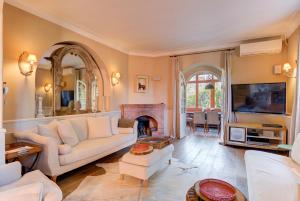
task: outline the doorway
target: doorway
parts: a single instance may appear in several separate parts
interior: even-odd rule
[[[224,94],[222,80],[222,70],[216,71],[215,68],[212,72],[207,68],[203,70],[194,71],[187,76],[186,97],[186,120],[188,132],[192,134],[205,136],[216,137],[221,137],[221,128],[223,105],[223,98]]]

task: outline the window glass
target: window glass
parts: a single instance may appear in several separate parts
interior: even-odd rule
[[[188,83],[187,86],[186,91],[187,97],[186,95],[186,100],[187,108],[196,108],[196,84],[194,83]]]
[[[191,77],[189,81],[196,81],[196,75],[195,75]]]
[[[211,103],[210,99],[211,95],[211,90],[206,90],[205,87],[207,84],[208,83],[198,83],[198,108],[206,109],[211,107]]]

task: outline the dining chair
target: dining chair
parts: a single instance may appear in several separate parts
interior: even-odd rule
[[[206,132],[207,125],[205,116],[205,112],[195,112],[194,114],[193,123],[193,127],[195,132],[197,126],[202,127],[204,128],[204,132]]]
[[[217,127],[218,131],[218,135],[220,133],[221,127],[221,122],[220,120],[218,111],[211,111],[207,112],[207,118],[206,116],[207,122],[207,129],[209,132],[209,127],[212,126],[213,126]]]

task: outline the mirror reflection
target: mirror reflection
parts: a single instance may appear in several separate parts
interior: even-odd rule
[[[62,50],[57,49],[53,54],[54,55],[58,54],[61,58],[54,56],[42,59],[36,71],[36,117],[78,114],[90,112],[97,112],[98,108],[97,105],[98,103],[99,91],[97,78],[94,73],[91,67],[91,63],[87,61],[84,57],[69,50],[66,54],[61,55]]]

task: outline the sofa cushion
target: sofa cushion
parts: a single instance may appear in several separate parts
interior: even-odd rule
[[[19,180],[8,185],[2,186],[0,187],[0,191],[5,191],[5,190],[14,188],[38,182],[43,184],[43,197],[45,197],[45,196],[53,198],[52,200],[62,200],[62,193],[59,187],[52,181],[46,177],[43,173],[38,170],[37,170],[27,173],[20,179]]]
[[[90,139],[105,137],[109,137],[112,135],[111,131],[111,127],[110,120],[108,116],[102,116],[98,117],[88,117],[87,121],[88,123],[89,136],[87,137]]]
[[[85,117],[78,117],[70,119],[70,121],[77,135],[79,140],[82,141],[87,139],[88,137],[88,133],[87,118]]]
[[[128,135],[114,135],[110,137],[104,138],[89,139],[81,142],[79,144],[72,148],[72,152],[68,154],[62,155],[59,156],[60,165],[65,165],[78,161],[97,155],[115,148],[122,145],[136,140],[136,136],[130,134]]]
[[[118,126],[119,116],[117,115],[113,116],[112,115],[110,122],[111,120],[111,124],[112,134],[115,135],[119,134]]]
[[[54,138],[57,142],[58,144],[62,144],[63,143],[58,133],[57,124],[58,121],[56,120],[51,121],[49,124],[42,125],[38,125],[38,133],[43,136],[48,137]]]
[[[297,135],[292,147],[291,153],[291,157],[294,161],[300,165],[300,134]]]
[[[34,184],[30,184],[15,188],[9,189],[5,191],[0,192],[0,201],[18,201],[22,200],[27,201],[25,200],[36,201],[42,201],[43,187],[44,186],[40,183],[32,183]]]
[[[245,155],[245,159],[247,174],[248,189],[249,195],[249,200],[254,201],[265,201],[270,200],[274,201],[289,200],[296,200],[297,188],[296,178],[295,174],[291,170],[295,164],[290,158],[274,154],[264,152],[260,151],[246,151]]]
[[[167,155],[172,153],[174,149],[174,147],[172,144],[167,146],[162,149],[154,149],[154,151],[152,153],[144,155],[135,155],[130,153],[126,153],[122,158],[121,161],[126,163],[138,165],[148,167],[158,162],[163,157]]]
[[[67,144],[71,146],[74,146],[79,143],[79,140],[76,133],[73,128],[70,122],[71,121],[66,120],[62,120],[57,123],[58,132],[60,137],[64,144]]]
[[[66,154],[71,153],[72,149],[72,147],[70,145],[66,144],[61,144],[63,145],[58,145],[58,151],[59,155],[63,155]]]

